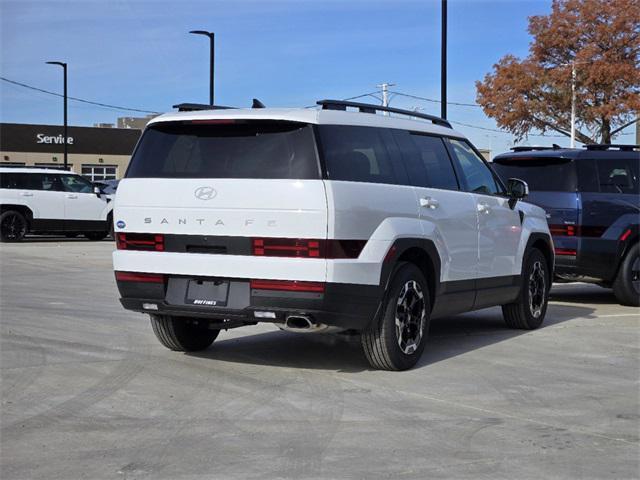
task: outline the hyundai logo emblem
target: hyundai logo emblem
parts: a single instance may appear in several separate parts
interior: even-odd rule
[[[120,220],[118,220],[116,224],[117,228],[121,229],[125,228],[126,225],[124,221]]]
[[[207,186],[202,186],[197,188],[194,192],[195,198],[202,200],[210,200],[216,197],[217,192],[214,188]]]

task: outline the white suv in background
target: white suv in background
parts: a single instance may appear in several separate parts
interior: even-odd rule
[[[542,325],[554,266],[553,247],[543,209],[520,201],[527,193],[526,183],[512,178],[507,189],[471,144],[446,121],[428,115],[358,103],[326,100],[318,102],[322,109],[229,109],[171,113],[152,119],[137,146],[125,179],[119,184],[114,215],[117,247],[113,257],[117,283],[124,308],[150,314],[153,330],[161,343],[174,351],[205,350],[223,329],[269,321],[286,330],[301,332],[348,330],[360,332],[365,355],[373,367],[398,371],[412,367],[423,353],[430,319],[502,304],[508,326],[530,330]]]
[[[113,204],[108,196],[103,194],[99,188],[83,177],[68,171],[52,169],[0,167],[0,238],[3,242],[20,241],[27,233],[44,234],[63,234],[70,237],[82,234],[91,240],[100,240],[106,237],[111,229]]]

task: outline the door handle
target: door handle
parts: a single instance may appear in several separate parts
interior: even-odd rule
[[[491,207],[486,203],[478,203],[477,206],[477,211],[480,213],[488,214],[491,213]]]
[[[425,208],[434,209],[438,208],[439,204],[438,200],[435,199],[431,197],[424,197],[420,198],[420,206]]]
[[[34,196],[33,193],[29,192],[24,192],[20,193],[21,196],[28,197],[32,197]]]
[[[77,194],[67,194],[66,198],[72,199],[76,199],[78,198]]]

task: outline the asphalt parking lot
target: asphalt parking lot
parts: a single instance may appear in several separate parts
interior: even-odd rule
[[[508,331],[497,308],[433,322],[426,352],[416,369],[400,373],[370,371],[354,337],[291,334],[266,325],[223,332],[208,352],[189,355],[167,351],[156,340],[146,317],[121,309],[111,269],[112,242],[77,241],[38,240],[0,246],[2,412],[1,417],[1,478],[6,479],[93,479],[416,478],[606,478],[627,479],[640,477],[640,310],[617,305],[610,291],[581,284],[554,287],[545,327],[533,332]]]

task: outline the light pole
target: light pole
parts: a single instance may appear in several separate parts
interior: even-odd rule
[[[447,0],[442,0],[441,7],[441,82],[441,118],[446,119],[447,117]]]
[[[214,53],[215,37],[215,33],[202,30],[193,30],[188,33],[202,35],[209,37],[210,43],[210,87],[209,104],[214,106]]]
[[[572,82],[571,89],[572,93],[571,102],[571,134],[570,147],[575,149],[575,132],[576,110],[576,64],[575,59],[572,63]]]
[[[46,64],[58,65],[63,68],[64,80],[64,126],[63,130],[64,144],[64,170],[68,169],[68,136],[67,132],[68,128],[68,120],[67,97],[67,63],[63,62],[55,61],[50,61]]]

